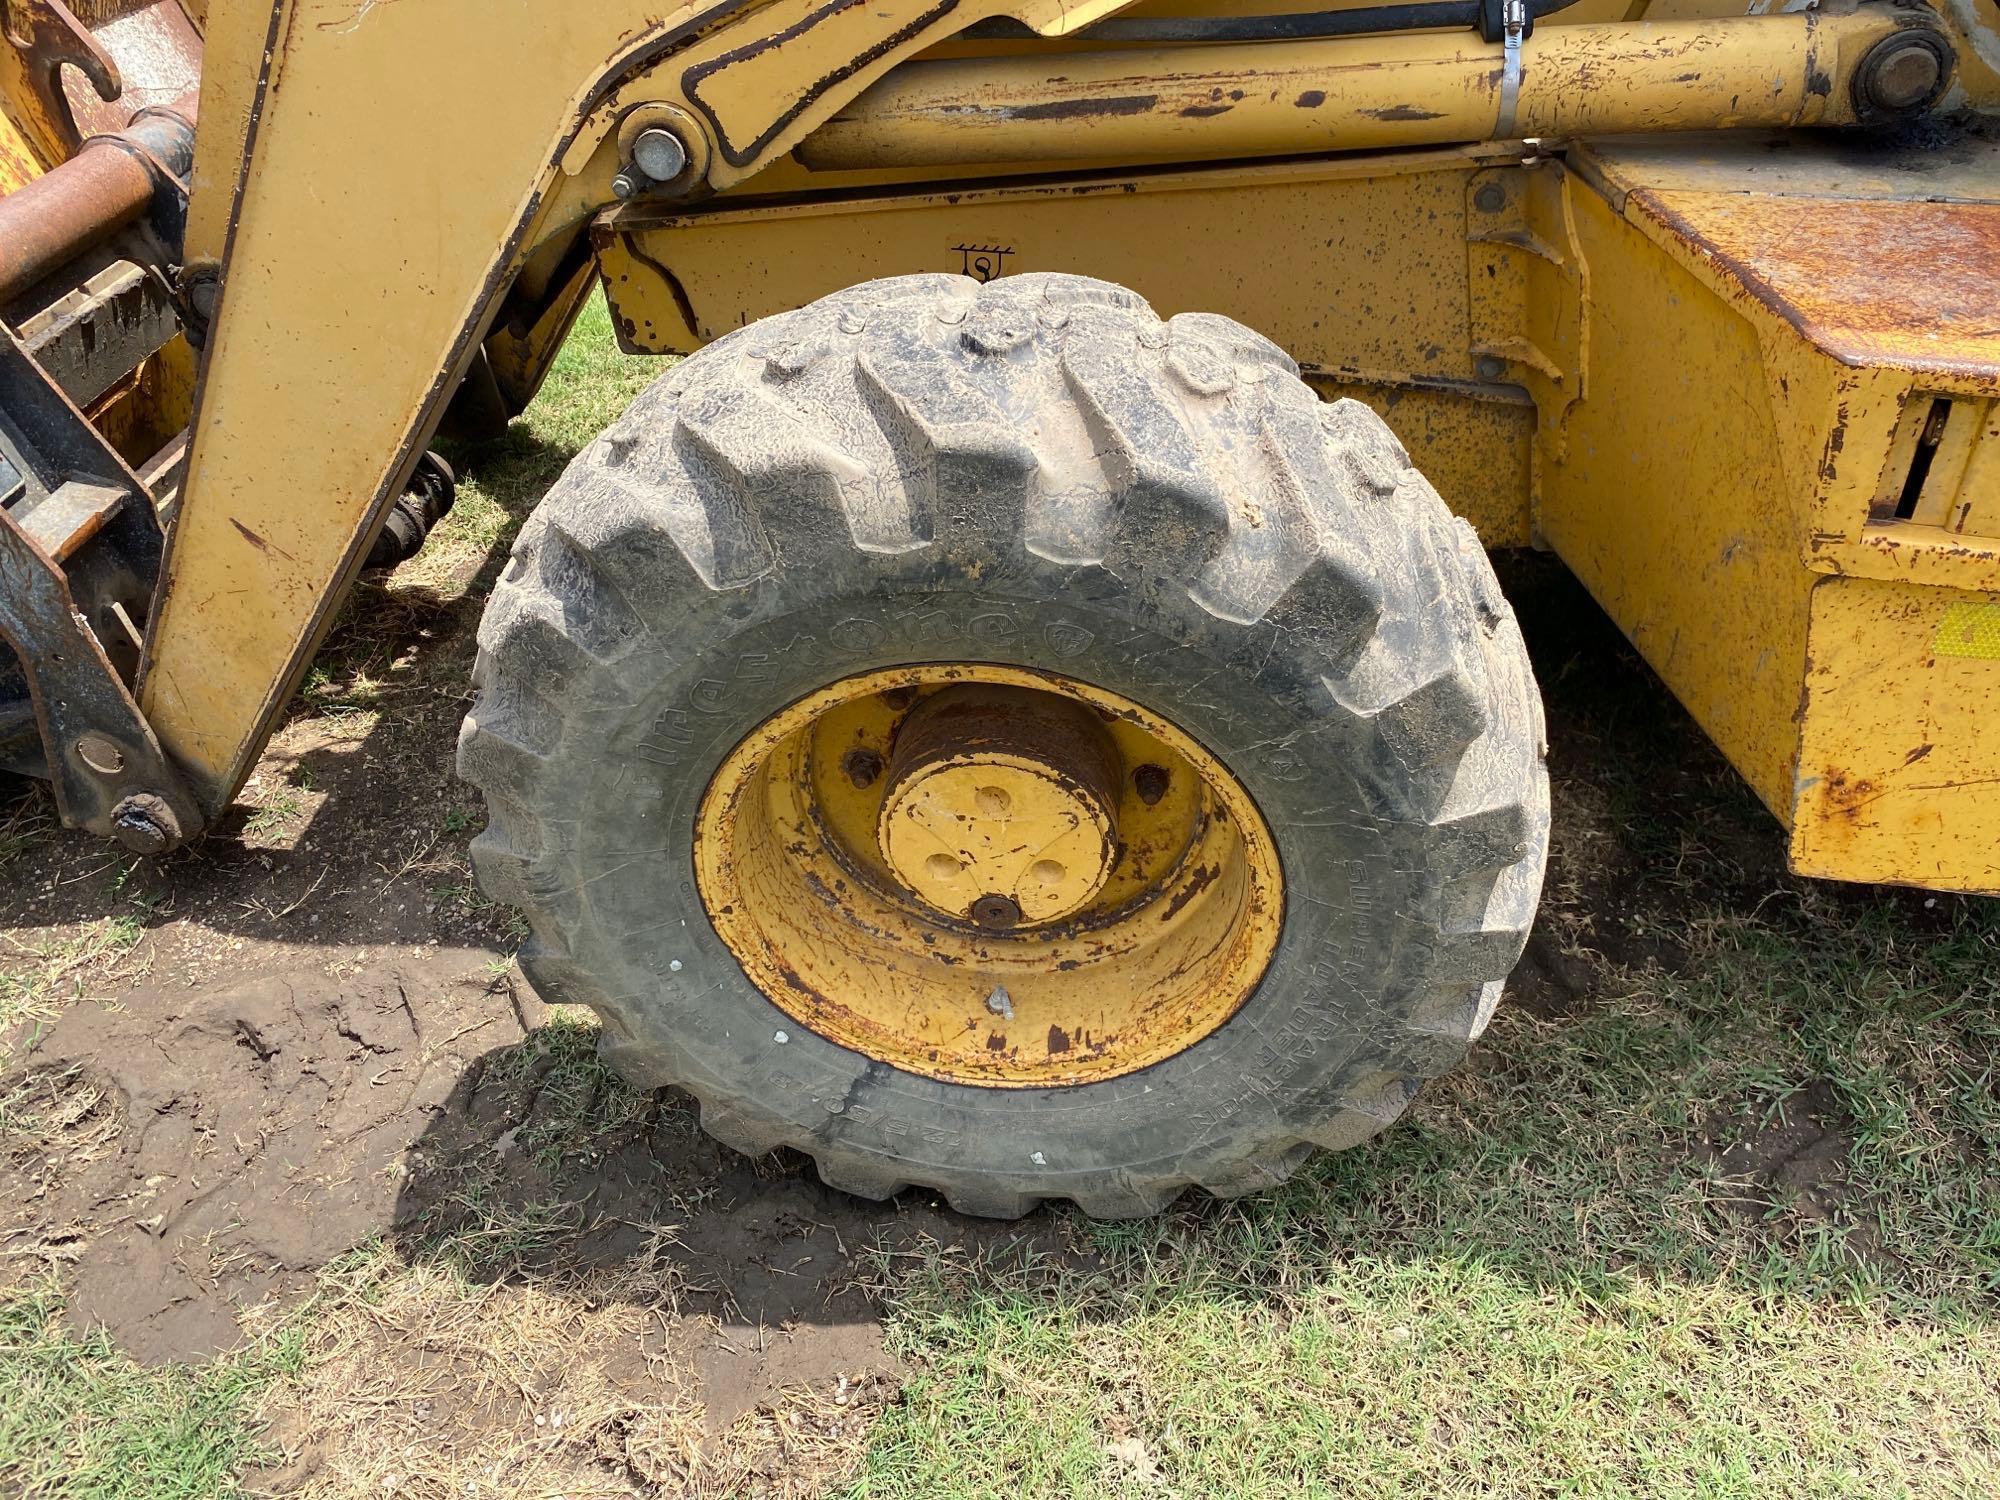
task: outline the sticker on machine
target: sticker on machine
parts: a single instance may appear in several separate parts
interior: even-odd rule
[[[2000,603],[1957,602],[1948,606],[1937,629],[1934,645],[1937,656],[2000,661]]]

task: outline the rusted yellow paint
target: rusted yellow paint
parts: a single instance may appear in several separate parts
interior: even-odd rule
[[[201,116],[247,146],[238,172],[221,146],[204,148],[191,212],[195,252],[220,254],[223,292],[194,417],[187,474],[140,682],[141,706],[207,808],[218,811],[242,782],[352,578],[510,280],[539,242],[609,202],[616,148],[616,85],[663,56],[674,66],[649,93],[682,107],[700,61],[715,63],[710,79],[734,78],[741,53],[787,58],[792,89],[729,97],[730,152],[710,141],[711,181],[740,180],[938,32],[921,0],[880,0],[839,24],[865,61],[835,70],[804,34],[787,35],[784,3],[760,6],[704,30],[703,21],[735,10],[726,0],[702,0],[660,12],[619,0],[585,0],[497,12],[483,0],[383,6],[360,0],[217,0],[206,19],[222,65],[204,72]],[[1059,0],[977,0],[952,13],[954,26],[997,14],[1060,27]],[[327,191],[329,163],[366,163],[365,191]]]
[[[901,883],[934,909],[954,915],[968,913],[981,896],[997,893],[1015,902],[1030,926],[1066,917],[1092,899],[1107,878],[1116,853],[1111,809],[1044,764],[1025,756],[979,753],[934,765],[907,780],[883,805],[878,842]]]
[[[912,0],[858,7],[797,0],[646,11],[616,0],[495,11],[475,0],[387,6],[344,0],[217,0],[211,9],[189,258],[224,270],[222,312],[206,357],[189,467],[140,689],[147,713],[214,811],[240,783],[509,283],[526,266],[553,276],[564,241],[607,205],[627,113],[643,107],[696,123],[693,155],[717,195],[672,208],[625,206],[594,226],[622,335],[633,349],[684,349],[838,287],[900,271],[1080,270],[1132,285],[1163,311],[1234,315],[1291,351],[1319,390],[1369,399],[1490,543],[1545,539],[1564,555],[1818,863],[1834,874],[1858,843],[1815,843],[1822,805],[1796,793],[1829,691],[1805,692],[1822,646],[1870,615],[1835,607],[1853,585],[2000,593],[2000,351],[1992,334],[2000,172],[1977,139],[1922,176],[1879,171],[1829,149],[1569,143],[1559,163],[1506,144],[1388,150],[1511,135],[1846,119],[1857,57],[1909,13],[1887,7],[1623,26],[1596,0],[1530,40],[1515,115],[1501,113],[1493,48],[1465,37],[1403,36],[1282,49],[1064,50],[1059,61],[915,55],[979,16],[1009,15],[1053,36],[1118,7],[1110,1],[976,0],[945,15]],[[1946,885],[1977,879],[1966,838],[1943,864],[1907,838],[1908,820],[1891,823],[1853,867]],[[561,299],[516,343],[527,382],[575,303]],[[1966,60],[1953,99],[1992,105],[1995,73]],[[326,192],[328,163],[367,162],[366,191]],[[1369,155],[1201,166],[1218,157],[1365,150]],[[1082,909],[1137,895],[1121,862]],[[825,817],[881,813],[820,786]],[[1954,815],[1983,836],[1997,832],[1964,800]],[[1170,928],[1191,943],[1198,923],[1193,901]],[[1931,444],[1922,403],[1950,406]]]
[[[0,195],[11,192],[42,174],[43,167],[26,133],[4,112],[0,110]]]
[[[1184,1050],[1223,1023],[1251,993],[1269,961],[1283,922],[1283,885],[1275,844],[1256,806],[1224,765],[1183,731],[1122,697],[1073,679],[1007,667],[928,665],[884,670],[836,683],[772,717],[732,752],[707,789],[700,814],[694,866],[704,905],[724,941],[770,1000],[798,1023],[855,1050],[925,1076],[998,1087],[1049,1087],[1118,1077]],[[1005,752],[971,751],[895,788],[888,775],[857,787],[851,754],[891,757],[899,727],[931,694],[971,683],[1035,690],[1101,712],[1121,770],[1115,811],[1050,782],[1047,763]],[[1008,931],[987,930],[965,915],[975,888],[928,866],[942,857],[1021,897],[1026,921]],[[1163,794],[1149,803],[1131,776],[1142,765],[1169,771]],[[1093,833],[1113,868],[1089,872]],[[1063,865],[1039,896],[1040,864]]]
[[[1894,199],[1910,183],[1863,184],[1879,197],[1846,198],[1813,150],[1798,146],[1789,172],[1750,178],[1761,191],[1717,191],[1733,152],[1754,160],[1755,147],[1710,144],[1685,151],[1607,146],[1568,178],[1593,323],[1584,397],[1566,411],[1561,449],[1543,443],[1538,527],[1789,829],[1795,866],[1818,876],[1991,890],[2000,831],[2000,737],[1992,734],[1992,663],[1973,655],[1981,636],[1964,632],[2000,587],[2000,536],[1980,536],[1985,465],[1994,370],[1991,307],[2000,304],[2000,265],[1987,248],[1988,214],[1978,202],[1925,204]],[[1976,198],[2000,188],[2000,154],[1987,147],[1948,184],[1925,183]],[[1921,430],[1940,399],[1933,454],[1914,466]]]
[[[2000,893],[2000,816],[1995,816],[2000,767],[2000,597],[1873,579],[1821,579],[1812,590],[1798,768],[1793,811],[1795,865],[1802,873]]]
[[[1389,34],[1357,47],[1350,39],[917,62],[860,96],[800,148],[807,165],[836,171],[891,163],[940,166],[1039,160],[1216,158],[1490,139],[1852,122],[1851,74],[1865,52],[1900,24],[1887,7],[1864,6],[1854,11],[1627,24],[1546,26],[1525,45],[1513,113],[1502,99],[1503,49],[1464,32]]]

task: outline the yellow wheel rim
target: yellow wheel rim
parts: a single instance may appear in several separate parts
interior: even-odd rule
[[[1011,667],[937,664],[886,669],[836,682],[774,715],[733,749],[704,793],[695,845],[696,878],[708,917],[751,979],[793,1021],[838,1044],[904,1070],[951,1082],[1000,1087],[1048,1087],[1103,1081],[1166,1059],[1212,1033],[1250,997],[1268,965],[1282,927],[1283,889],[1274,840],[1249,795],[1214,756],[1178,728],[1121,696],[1066,677]]]

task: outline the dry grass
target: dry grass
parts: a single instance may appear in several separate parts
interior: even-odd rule
[[[486,1247],[460,1241],[414,1267],[383,1251],[327,1278],[328,1304],[303,1341],[302,1374],[271,1389],[260,1412],[264,1438],[282,1451],[269,1471],[252,1479],[251,1491],[342,1497],[397,1495],[432,1497],[665,1494],[696,1497],[756,1494],[784,1500],[825,1494],[858,1466],[859,1444],[880,1414],[881,1390],[786,1391],[717,1433],[707,1421],[692,1353],[715,1334],[713,1318],[684,1315],[682,1278],[667,1231],[658,1231],[646,1251],[617,1265],[502,1280],[468,1278],[460,1257]],[[472,1235],[518,1236],[521,1226],[489,1220]]]

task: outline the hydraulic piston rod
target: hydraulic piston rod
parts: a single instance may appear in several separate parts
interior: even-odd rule
[[[1919,12],[1870,4],[1848,14],[1808,13],[1675,22],[1543,26],[1522,42],[1489,44],[1462,32],[906,63],[863,94],[804,143],[797,154],[816,169],[1061,160],[1163,160],[1355,150],[1537,137],[1700,129],[1847,124],[1861,116],[1854,79],[1875,47],[1900,33],[1943,40]],[[1923,104],[1942,91],[1951,53],[1938,54],[1936,85]]]

